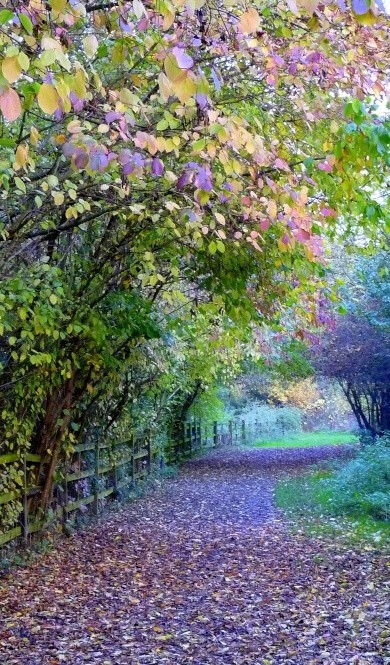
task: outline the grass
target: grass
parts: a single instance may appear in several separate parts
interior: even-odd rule
[[[366,547],[388,547],[390,543],[390,522],[375,519],[371,516],[363,512],[347,514],[335,514],[330,507],[332,496],[331,490],[321,481],[333,475],[331,470],[322,469],[303,474],[299,476],[290,476],[278,482],[275,489],[275,499],[277,506],[283,510],[291,519],[292,530],[299,530],[313,536],[336,538],[348,545],[362,544]]]
[[[330,445],[339,445],[358,442],[358,438],[349,432],[333,432],[306,432],[290,435],[282,438],[271,440],[259,440],[252,444],[252,447],[261,448],[285,448],[312,447]]]

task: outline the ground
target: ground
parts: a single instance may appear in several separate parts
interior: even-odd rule
[[[105,516],[97,525],[67,539],[27,568],[16,569],[0,581],[0,662],[4,665],[126,665],[151,664],[226,665],[385,665],[389,620],[388,570],[383,552],[361,548],[351,549],[332,540],[307,537],[301,533],[292,535],[273,503],[274,478],[286,468],[299,467],[322,458],[344,454],[342,447],[281,450],[262,449],[219,451],[188,463],[180,476],[157,485],[154,491],[139,500]]]

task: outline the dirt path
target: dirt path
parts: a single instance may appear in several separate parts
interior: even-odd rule
[[[338,453],[339,447],[318,449],[223,451],[189,463],[182,474],[146,497],[110,515],[93,528],[61,542],[57,550],[50,552],[28,569],[19,569],[0,582],[0,665],[136,665],[140,664],[252,665],[386,665],[386,625],[390,617],[386,594],[386,561],[372,551],[348,551],[336,542],[289,535],[273,506],[272,496],[275,474],[285,467],[298,466]]]

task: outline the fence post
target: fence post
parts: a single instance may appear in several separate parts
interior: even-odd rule
[[[23,502],[22,525],[22,529],[23,537],[25,544],[27,544],[28,536],[28,499],[27,476],[27,455],[25,452],[23,463],[23,497],[22,502]]]
[[[151,472],[151,434],[150,430],[147,430],[146,436],[147,450],[147,472],[149,476]]]
[[[190,446],[190,456],[192,455],[193,449],[194,448],[196,448],[196,440],[197,434],[196,423],[195,418],[194,420],[191,427]]]
[[[187,422],[185,425],[184,444],[182,451],[178,451],[181,452],[184,456],[191,447],[192,426],[191,422]]]
[[[229,424],[229,436],[230,442],[229,440],[230,445],[233,445],[233,423],[230,419]]]
[[[135,439],[134,434],[133,432],[131,436],[132,456],[132,489],[134,489],[135,479],[136,469],[135,450]]]
[[[94,492],[93,511],[95,515],[98,515],[98,504],[99,482],[99,463],[100,453],[99,438],[97,436],[95,446],[95,485]]]
[[[242,443],[245,444],[246,442],[246,434],[245,427],[246,425],[245,420],[242,420],[241,425],[241,433]]]
[[[197,448],[201,449],[202,447],[202,424],[200,419],[198,424],[197,431]]]
[[[112,445],[111,449],[113,457],[112,456],[113,464],[113,482],[114,496],[115,494],[116,496],[118,487],[117,488],[118,482],[117,469],[115,451],[115,447],[116,446]]]
[[[68,513],[67,509],[68,503],[68,484],[67,475],[68,477],[67,468],[65,464],[64,485],[64,496],[63,517],[63,521],[64,525],[65,525],[68,519]]]
[[[218,425],[217,421],[214,421],[213,428],[213,446],[216,447],[217,447],[218,443]]]

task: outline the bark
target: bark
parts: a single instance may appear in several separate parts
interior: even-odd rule
[[[61,451],[63,438],[69,426],[71,420],[74,394],[74,378],[72,377],[65,382],[63,386],[55,390],[48,396],[46,404],[46,409],[41,428],[37,435],[37,454],[41,455],[42,459],[38,472],[38,482],[42,483],[39,504],[43,511],[47,509],[52,494],[54,474],[57,466]],[[46,460],[49,455],[49,461]]]

